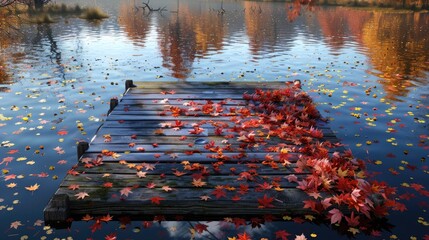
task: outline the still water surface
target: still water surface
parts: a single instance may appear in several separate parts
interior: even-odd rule
[[[428,189],[429,111],[429,14],[331,7],[300,8],[284,3],[269,3],[246,1],[213,1],[153,1],[152,7],[166,7],[167,12],[146,14],[141,10],[141,1],[106,1],[62,1],[84,5],[97,5],[109,14],[110,18],[100,22],[89,22],[76,18],[56,18],[57,22],[52,24],[18,24],[22,33],[11,40],[1,35],[0,70],[0,133],[1,139],[0,160],[14,158],[11,162],[2,162],[0,166],[3,172],[0,188],[0,230],[10,238],[48,239],[72,237],[76,239],[103,239],[107,234],[116,233],[119,239],[162,239],[173,238],[226,239],[247,232],[254,239],[276,239],[276,232],[284,230],[292,234],[290,238],[303,234],[308,238],[331,239],[348,238],[328,226],[316,224],[307,219],[303,224],[283,220],[265,224],[261,228],[238,227],[226,222],[205,222],[209,231],[200,234],[190,231],[197,222],[169,222],[155,223],[147,230],[141,222],[133,222],[125,227],[116,222],[104,224],[101,230],[91,233],[90,223],[74,222],[69,230],[44,229],[42,211],[68,170],[76,161],[76,142],[82,140],[89,141],[106,115],[110,98],[122,96],[124,80],[147,81],[284,81],[301,79],[323,116],[331,120],[331,127],[356,157],[366,160],[374,178],[397,188],[398,199],[408,207],[405,212],[395,211],[389,215],[387,229],[372,233],[380,237],[360,233],[355,236],[360,239],[375,238],[421,239],[429,233],[428,194],[415,188]],[[36,184],[41,186],[32,193],[24,188]],[[222,7],[226,13],[218,14]]]

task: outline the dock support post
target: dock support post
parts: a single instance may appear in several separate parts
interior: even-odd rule
[[[129,88],[136,87],[136,85],[134,85],[133,80],[126,80],[125,83],[125,90],[126,92]]]
[[[68,195],[64,194],[59,194],[53,196],[44,210],[44,219],[45,223],[52,226],[52,227],[59,228],[65,228],[70,224],[66,222],[69,216],[69,199]]]
[[[115,107],[119,104],[119,100],[117,98],[114,98],[110,99],[110,107],[108,113],[108,115],[113,111]]]
[[[89,149],[89,143],[84,141],[83,142],[79,142],[77,148],[77,154],[78,160],[81,158],[86,151],[87,150]]]

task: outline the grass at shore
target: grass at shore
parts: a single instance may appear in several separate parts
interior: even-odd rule
[[[76,17],[87,20],[92,21],[97,20],[101,20],[109,17],[110,16],[101,9],[97,7],[87,7],[83,8],[78,5],[72,6],[64,4],[48,4],[41,10],[36,10],[28,8],[24,9],[21,7],[14,9],[16,15],[17,14],[28,13],[28,22],[33,23],[41,24],[48,23],[55,23],[55,18],[60,16],[65,17]]]

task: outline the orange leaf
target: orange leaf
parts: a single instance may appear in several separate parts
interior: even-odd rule
[[[206,185],[208,184],[200,179],[197,179],[193,178],[192,185],[196,187],[202,187]]]
[[[100,221],[107,222],[111,221],[113,218],[113,217],[109,215],[111,214],[107,214],[107,215],[100,218]]]

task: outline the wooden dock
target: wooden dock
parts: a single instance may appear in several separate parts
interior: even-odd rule
[[[78,147],[79,163],[70,170],[44,211],[45,221],[49,224],[63,223],[71,219],[80,220],[84,216],[126,216],[132,218],[150,218],[154,216],[207,219],[242,216],[315,214],[315,210],[304,206],[304,201],[332,196],[330,191],[319,191],[325,186],[303,186],[303,180],[315,175],[313,168],[305,166],[310,156],[325,159],[344,151],[333,133],[319,117],[309,97],[299,89],[299,84],[274,82],[260,83],[145,82],[133,87],[133,81],[127,81],[126,91],[120,101],[113,98],[108,116],[90,143],[80,143]],[[357,175],[357,167],[355,173],[344,169],[346,177]],[[278,129],[284,129],[286,133],[280,134]],[[259,88],[266,92],[254,92]],[[286,89],[276,94],[279,89]]]

